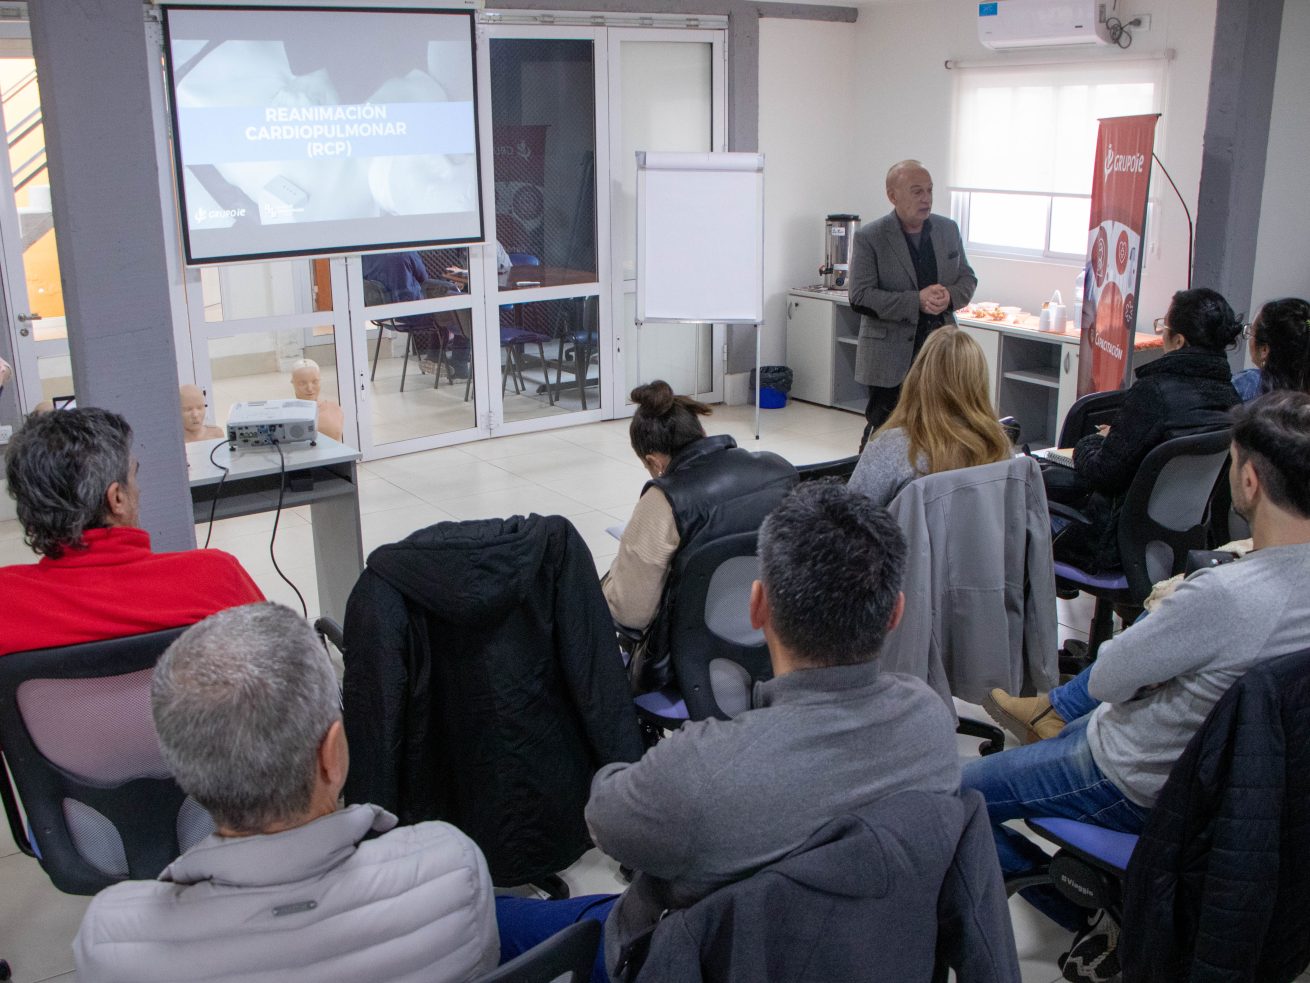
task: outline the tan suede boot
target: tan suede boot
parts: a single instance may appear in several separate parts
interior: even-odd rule
[[[1029,744],[1058,735],[1066,723],[1055,711],[1046,695],[1034,697],[1015,697],[996,687],[983,700],[983,707],[990,717],[1025,744]]]

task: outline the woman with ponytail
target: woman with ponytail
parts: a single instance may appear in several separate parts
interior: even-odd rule
[[[711,413],[710,407],[690,397],[676,395],[667,383],[658,379],[631,392],[636,409],[630,425],[630,446],[650,475],[620,541],[618,553],[601,586],[616,624],[645,633],[633,651],[632,678],[638,692],[666,686],[672,679],[667,639],[668,589],[678,579],[679,561],[695,545],[735,533],[755,530],[798,480],[794,467],[775,453],[752,453],[738,448],[730,435],[707,436],[700,420]]]
[[[1254,367],[1233,376],[1233,385],[1244,403],[1268,392],[1287,389],[1310,393],[1310,303],[1300,298],[1287,298],[1266,303],[1248,328],[1250,361]]]

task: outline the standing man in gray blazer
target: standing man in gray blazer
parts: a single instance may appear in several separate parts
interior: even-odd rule
[[[895,407],[905,375],[929,332],[946,323],[954,323],[953,311],[969,303],[978,281],[966,258],[958,226],[949,218],[932,213],[933,186],[930,174],[918,160],[904,160],[892,166],[886,175],[886,191],[894,211],[862,227],[854,236],[850,262],[849,295],[850,305],[862,315],[856,356],[855,381],[871,387],[861,451],[870,433],[884,422]]]

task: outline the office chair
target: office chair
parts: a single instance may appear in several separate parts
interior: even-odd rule
[[[1310,712],[1310,650],[1269,659],[1241,676],[1215,705],[1174,766],[1139,837],[1068,818],[1037,817],[1024,820],[1029,828],[1058,848],[1048,862],[1031,873],[1006,876],[1006,894],[1047,885],[1081,908],[1105,911],[1122,929],[1120,949],[1124,983],[1162,979],[1293,981],[1310,963],[1310,911],[1281,904],[1278,895],[1288,885],[1305,883],[1310,848],[1293,857],[1270,847],[1271,824],[1299,843],[1295,830],[1304,827],[1305,784],[1297,780],[1306,753],[1284,731]],[[1264,925],[1265,937],[1229,926],[1209,940],[1209,950],[1201,956],[1186,941],[1195,942],[1198,923],[1205,915],[1207,893],[1232,885],[1251,902],[1245,907]],[[1287,757],[1268,771],[1283,776],[1283,788],[1269,790],[1282,807],[1261,800],[1247,761],[1270,747]],[[1161,967],[1160,940],[1167,940],[1177,955],[1206,958],[1218,957],[1235,971],[1208,965],[1195,976],[1196,965]],[[1296,950],[1275,969],[1265,963],[1267,942],[1299,938]],[[1235,845],[1264,857],[1265,870],[1257,870],[1232,852]],[[1215,923],[1227,920],[1227,909],[1215,915]],[[1167,908],[1173,920],[1160,921]]]
[[[1059,448],[1073,448],[1082,437],[1095,432],[1098,426],[1112,424],[1126,398],[1126,390],[1113,390],[1104,392],[1092,393],[1079,398],[1070,408],[1062,424],[1058,444]]]
[[[1045,496],[1037,461],[1022,455],[991,464],[921,476],[905,486],[887,508],[906,536],[908,551],[905,576],[906,610],[899,627],[888,633],[879,658],[886,669],[917,675],[934,688],[954,711],[953,696],[978,705],[992,687],[1029,694],[1048,690],[1058,681],[1055,594]],[[1004,748],[1004,733],[990,723],[960,716],[956,732],[984,740],[979,753],[991,754]]]
[[[479,977],[472,983],[557,983],[561,980],[571,983],[585,983],[589,980],[602,932],[602,924],[594,920],[586,919],[569,926],[488,974]]]
[[[769,655],[762,631],[750,627],[749,600],[751,585],[758,577],[757,530],[722,537],[694,548],[667,601],[672,607],[669,641],[675,684],[637,697],[635,702],[649,741],[657,730],[674,730],[686,721],[711,718],[727,719],[749,708],[753,683],[773,676]]]
[[[856,454],[848,457],[829,461],[796,466],[800,481],[817,480],[829,478],[835,478],[848,481],[858,463],[860,455]]]
[[[59,891],[90,896],[120,879],[152,879],[175,858],[214,830],[209,815],[177,786],[161,758],[151,714],[150,684],[156,660],[184,627],[130,637],[12,654],[0,659],[0,745],[8,774],[0,767],[0,794],[14,840],[20,851],[36,858]]]
[[[1064,561],[1055,561],[1056,584],[1063,589],[1085,591],[1097,599],[1089,634],[1088,660],[1094,659],[1101,645],[1112,637],[1114,605],[1142,606],[1155,583],[1185,571],[1188,551],[1206,548],[1210,505],[1217,478],[1228,456],[1231,437],[1229,429],[1171,439],[1154,448],[1141,463],[1125,496],[1118,521],[1117,536],[1122,571],[1090,572]],[[1052,503],[1051,513],[1083,524],[1089,521],[1081,512]]]

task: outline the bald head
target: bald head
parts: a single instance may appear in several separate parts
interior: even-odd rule
[[[206,408],[204,393],[199,387],[191,384],[184,384],[179,387],[181,410],[185,430],[187,434],[198,434],[204,429]]]
[[[908,159],[894,164],[886,174],[886,188],[888,199],[893,205],[903,227],[910,232],[918,232],[931,213],[933,188],[931,176],[925,167],[918,160]]]

